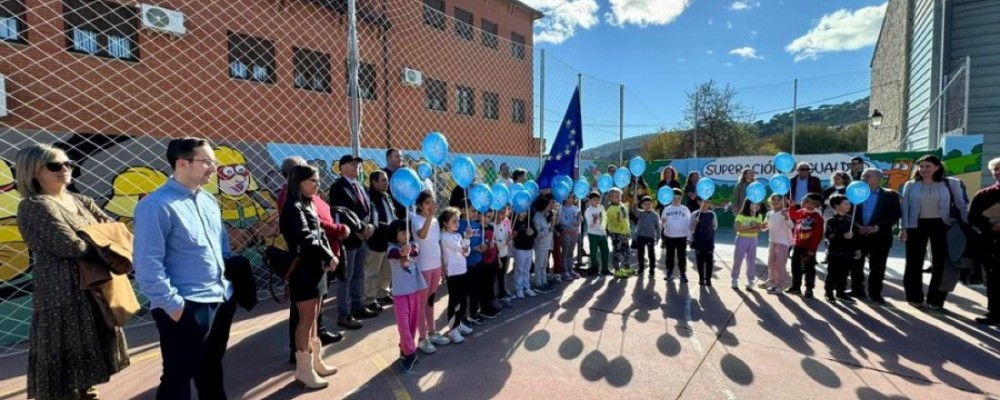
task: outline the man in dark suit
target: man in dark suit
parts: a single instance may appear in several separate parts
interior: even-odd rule
[[[362,304],[365,277],[364,268],[368,248],[365,242],[372,236],[374,229],[371,219],[371,201],[358,178],[358,172],[362,159],[351,155],[344,155],[339,162],[342,177],[331,186],[329,194],[330,205],[343,207],[353,212],[366,226],[360,232],[352,230],[351,235],[342,241],[346,254],[344,261],[346,279],[338,288],[338,325],[348,329],[360,329],[362,324],[356,318],[371,318],[378,314],[368,309]]]
[[[877,169],[867,169],[862,174],[862,180],[870,186],[871,194],[867,201],[858,205],[855,213],[854,220],[859,236],[862,259],[851,267],[852,296],[859,298],[865,298],[864,279],[864,259],[868,258],[869,268],[868,286],[867,297],[882,305],[885,301],[881,294],[886,268],[887,261],[893,242],[893,227],[898,224],[901,217],[901,201],[898,193],[890,189],[881,188],[883,173]]]
[[[792,201],[796,204],[801,204],[808,193],[813,193],[822,194],[823,189],[819,177],[812,174],[812,166],[806,162],[800,162],[796,167],[797,176],[791,178],[790,194]]]
[[[388,230],[389,224],[396,220],[396,209],[388,193],[388,179],[384,171],[375,171],[369,177],[370,186],[368,193],[372,206],[372,222],[375,226],[374,233],[367,243],[369,250],[365,264],[365,284],[364,303],[369,310],[380,312],[384,310],[383,306],[393,303],[389,289],[391,282],[391,271],[387,252],[389,244]]]

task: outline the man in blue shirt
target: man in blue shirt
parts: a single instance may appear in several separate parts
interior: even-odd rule
[[[222,359],[225,352],[235,307],[230,283],[224,276],[224,258],[230,254],[228,237],[222,225],[221,211],[215,198],[202,188],[211,178],[218,164],[208,140],[192,138],[172,139],[167,147],[167,159],[174,172],[168,182],[139,202],[136,208],[133,262],[136,280],[140,289],[149,300],[151,311],[159,332],[163,369],[157,399],[191,399],[190,382],[194,379],[199,399],[226,399],[223,382]]]
[[[878,169],[868,169],[862,172],[862,180],[869,185],[871,194],[867,201],[857,205],[854,223],[860,236],[859,241],[862,259],[852,265],[850,271],[852,291],[850,296],[862,299],[866,297],[882,305],[885,301],[881,294],[885,275],[887,261],[893,242],[893,228],[901,218],[901,204],[899,195],[893,190],[881,188],[883,173]],[[868,259],[869,271],[867,293],[865,292],[864,259]]]

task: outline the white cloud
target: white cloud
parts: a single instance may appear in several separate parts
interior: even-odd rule
[[[731,22],[730,21],[726,21],[726,25],[728,29],[733,29],[733,26]]]
[[[708,19],[708,25],[712,26],[713,24],[714,26],[714,22],[713,19]]]
[[[726,62],[725,64],[724,62],[724,66],[728,67],[732,67],[733,65],[734,64],[730,62]]]
[[[610,0],[611,11],[605,13],[605,18],[610,25],[621,26],[631,24],[643,27],[650,25],[666,25],[672,22],[684,12],[692,0]]]
[[[575,35],[577,28],[588,29],[597,25],[599,21],[598,14],[598,5],[596,0],[524,0],[526,4],[542,12],[544,17],[536,21],[534,39],[535,43],[546,43],[559,44]]]
[[[887,4],[876,6],[871,6],[851,11],[844,8],[823,16],[815,27],[804,35],[796,39],[786,46],[786,51],[794,56],[796,62],[808,59],[816,59],[822,53],[828,52],[851,51],[871,46],[876,43]]]
[[[747,10],[753,7],[751,3],[747,1],[743,0],[739,0],[732,3],[729,8],[730,10],[737,11]]]
[[[753,48],[748,46],[744,46],[746,47],[737,48],[730,51],[728,54],[738,56],[745,59],[763,59],[763,57],[758,55],[756,50]]]
[[[678,58],[678,60],[677,61],[681,63],[685,63],[686,61],[686,59],[684,58]]]
[[[709,55],[714,55],[714,51],[712,50],[708,50],[705,52]]]
[[[758,34],[758,31],[754,30],[751,30],[751,36],[755,38]]]

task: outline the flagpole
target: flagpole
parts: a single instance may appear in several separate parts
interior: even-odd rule
[[[577,259],[575,265],[579,267],[583,266],[583,246],[584,224],[585,218],[580,218],[580,231],[578,235],[577,252]],[[581,145],[576,148],[575,170],[576,180],[579,180],[582,175],[580,168],[580,148],[583,142],[582,113],[581,112],[579,124],[580,128],[580,132],[579,142]],[[582,73],[578,73],[578,88],[577,86],[578,98],[582,107]],[[579,211],[582,216],[584,209],[584,199],[578,199],[580,203]]]
[[[545,148],[544,130],[545,120],[545,51],[544,47],[541,51],[540,78],[540,93],[539,104],[540,108],[539,113],[539,140],[540,144],[538,160],[538,173],[540,174],[543,167],[543,160]]]

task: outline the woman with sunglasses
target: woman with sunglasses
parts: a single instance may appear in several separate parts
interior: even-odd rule
[[[94,386],[109,381],[112,375],[129,365],[127,346],[122,328],[108,326],[100,314],[94,292],[82,290],[76,260],[88,252],[88,244],[75,233],[88,225],[111,221],[97,206],[93,199],[67,191],[76,164],[61,150],[44,143],[20,150],[16,157],[17,187],[23,199],[18,206],[18,226],[32,254],[33,294],[27,390],[28,397],[41,399],[74,398],[97,399],[98,395]]]

